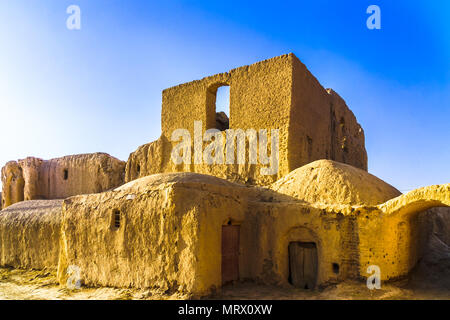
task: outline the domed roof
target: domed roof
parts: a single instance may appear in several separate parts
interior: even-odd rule
[[[274,183],[271,187],[274,191],[287,195],[312,203],[319,203],[333,205],[337,204],[360,205],[376,205],[401,195],[400,191],[375,176],[355,167],[331,160],[319,160],[294,170],[284,177]]]
[[[190,172],[177,172],[175,173],[160,173],[147,176],[131,181],[121,186],[117,187],[114,191],[134,192],[142,192],[149,188],[168,184],[181,184],[193,186],[196,185],[221,186],[228,187],[247,187],[230,181],[209,175]]]

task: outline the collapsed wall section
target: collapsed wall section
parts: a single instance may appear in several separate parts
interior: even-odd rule
[[[200,295],[208,294],[222,285],[221,271],[222,225],[241,224],[243,234],[250,234],[253,225],[245,219],[246,207],[246,188],[211,176],[189,173],[153,175],[136,180],[112,191],[100,194],[71,197],[64,201],[60,259],[58,270],[59,282],[64,283],[67,278],[66,269],[71,265],[77,266],[81,271],[82,281],[88,285],[149,288],[184,292]],[[248,259],[253,248],[254,240],[245,236],[242,240],[240,262],[242,266],[253,264]]]
[[[353,113],[348,107],[343,99],[332,89],[325,90],[301,61],[296,58],[293,61],[292,102],[289,126],[289,172],[310,162],[321,159],[335,160],[367,171],[367,154],[365,148],[365,141],[364,132]]]
[[[119,160],[104,153],[94,153],[68,156],[47,160],[30,157],[22,160],[8,162],[2,170],[2,180],[3,188],[2,199],[3,207],[6,207],[14,203],[25,200],[46,199],[60,199],[75,195],[101,192],[119,186],[124,182],[125,162]]]

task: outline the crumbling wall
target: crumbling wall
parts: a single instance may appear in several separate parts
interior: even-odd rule
[[[388,280],[400,278],[406,276],[415,265],[422,255],[421,249],[423,246],[424,240],[419,219],[419,215],[413,215],[404,217],[396,216],[382,216],[379,211],[368,212],[362,209],[358,218],[359,232],[361,241],[360,248],[360,252],[361,268],[360,272],[362,277],[368,277],[367,268],[372,265],[379,266],[381,274],[381,280]]]
[[[162,172],[195,172],[208,174],[238,182],[253,184],[267,184],[274,181],[283,174],[288,172],[287,163],[287,130],[291,100],[292,74],[290,59],[287,55],[266,60],[247,66],[234,69],[230,71],[187,83],[164,90],[162,104],[162,135],[160,139],[163,144],[162,153],[157,156],[156,161],[162,160]],[[202,125],[199,130],[200,140],[203,140],[203,133],[208,129],[217,128],[215,103],[217,90],[222,85],[230,85],[230,103],[229,130],[222,131],[223,141],[226,141],[227,135],[232,130],[241,130],[245,133],[252,128],[258,135],[261,128],[267,130],[269,146],[271,146],[271,129],[279,129],[279,168],[274,175],[265,175],[259,170],[270,166],[261,163],[258,150],[258,158],[255,164],[249,163],[249,143],[247,139],[245,149],[245,164],[238,164],[235,157],[232,164],[225,164],[226,158],[225,146],[221,151],[224,156],[223,162],[210,165],[205,163],[205,159],[201,154],[199,160],[195,156],[195,134],[194,121],[201,121]],[[191,163],[176,165],[171,159],[171,153],[173,149],[179,142],[172,142],[172,133],[178,129],[186,129],[190,133],[192,156]],[[201,141],[204,151],[209,141]],[[260,140],[260,134],[256,139]]]
[[[2,202],[5,207],[17,202],[25,200],[44,199],[61,199],[69,196],[81,194],[101,192],[121,185],[124,181],[125,162],[119,160],[104,153],[96,153],[67,156],[49,160],[44,160],[32,157],[17,161],[8,162],[2,170],[3,196]]]
[[[342,162],[367,171],[367,154],[365,148],[365,139],[363,130],[356,118],[343,99],[332,89],[325,90],[301,61],[296,58],[292,58],[293,71],[292,94],[292,103],[289,126],[289,172],[310,162],[321,159],[328,159]]]
[[[66,270],[70,264],[80,267],[83,283],[90,285],[129,287],[156,287],[166,290],[178,290],[200,295],[208,293],[222,285],[221,263],[222,225],[240,225],[239,270],[239,280],[250,279],[270,284],[289,285],[288,245],[292,241],[312,241],[317,243],[319,258],[318,285],[350,278],[359,270],[357,255],[351,260],[348,253],[358,249],[356,229],[348,225],[353,223],[340,213],[325,211],[284,195],[279,196],[268,189],[243,186],[210,176],[192,173],[154,174],[131,182],[121,187],[106,193],[72,197],[64,201],[63,214],[61,251],[58,276],[62,284],[67,278]],[[340,264],[340,271],[333,270],[333,264]],[[117,228],[117,215],[121,217]]]
[[[427,212],[422,219],[427,219],[425,229],[426,234],[430,237],[435,237],[441,242],[450,247],[450,207],[437,207],[427,210]],[[431,239],[427,238],[427,242]]]
[[[206,294],[221,286],[221,263],[222,225],[240,225],[239,260],[239,280],[249,279],[269,284],[289,285],[289,242],[316,242],[318,255],[318,286],[350,279],[363,279],[371,275],[366,272],[369,265],[380,266],[382,280],[394,279],[407,274],[420,258],[422,239],[418,213],[432,206],[450,204],[448,197],[450,185],[428,187],[390,200],[380,205],[309,203],[287,193],[281,193],[261,187],[251,187],[206,175],[191,173],[167,173],[153,175],[138,179],[112,191],[104,193],[72,197],[64,201],[60,257],[58,276],[61,282],[66,282],[68,265],[77,265],[81,270],[84,283],[90,285],[129,287],[157,287],[163,290],[177,290],[198,295]],[[301,185],[303,180],[297,178],[297,184]],[[356,173],[348,168],[349,173]]]
[[[427,216],[423,214],[425,210],[435,207],[450,206],[450,184],[436,185],[417,189],[388,201],[375,207],[361,207],[354,212],[358,219],[358,224],[360,244],[360,273],[362,277],[367,277],[367,266],[376,265],[380,267],[382,280],[394,279],[405,276],[416,266],[417,262],[424,254],[423,249],[427,239],[427,234],[423,232]]]
[[[298,201],[278,202],[268,203],[262,201],[251,206],[252,210],[251,217],[252,233],[255,242],[247,254],[251,256],[253,264],[243,265],[244,269],[251,278],[263,283],[285,286],[289,285],[289,243],[294,242],[312,242],[316,244],[318,257],[317,282],[316,286],[324,285],[355,277],[359,269],[359,262],[357,258],[358,244],[357,229],[351,228],[352,224],[351,217],[346,217],[339,212],[328,211],[310,206]]]
[[[423,212],[420,216],[422,219],[423,232],[426,236],[426,240],[422,249],[423,255],[414,271],[411,275],[411,282],[418,283],[438,284],[444,288],[450,289],[450,262],[449,258],[450,254],[450,207],[436,207]]]
[[[325,90],[301,62],[292,53],[266,60],[247,66],[237,68],[230,71],[172,87],[163,91],[161,120],[162,134],[158,140],[140,148],[129,156],[126,172],[126,181],[150,174],[165,172],[195,172],[208,174],[234,181],[254,185],[268,185],[298,167],[318,159],[334,159],[367,170],[367,156],[364,144],[364,132],[343,100],[332,90]],[[267,130],[269,147],[267,155],[271,155],[271,129],[279,129],[279,148],[278,169],[275,174],[264,175],[260,168],[267,168],[271,166],[261,162],[259,148],[256,165],[249,163],[249,140],[246,136],[245,153],[245,164],[238,164],[235,156],[233,164],[216,163],[209,165],[205,163],[202,153],[211,142],[202,140],[204,131],[211,128],[222,129],[223,125],[217,125],[217,116],[215,108],[217,89],[224,85],[230,86],[230,103],[229,130],[220,131],[224,142],[227,138],[227,133],[240,129],[245,133],[253,128],[258,135],[260,130]],[[175,164],[171,158],[172,149],[181,142],[172,140],[173,131],[184,128],[189,132],[191,140],[191,163]],[[195,156],[195,146],[203,143],[199,158]],[[194,121],[201,121],[202,126],[195,130]],[[223,147],[224,162],[226,159],[226,151]],[[195,143],[196,133],[200,134]]]
[[[125,173],[125,181],[127,182],[143,177],[153,174],[158,173],[163,171],[163,153],[162,149],[164,145],[161,138],[153,142],[140,146],[135,152],[131,153],[128,160],[126,164]]]
[[[142,288],[150,287],[164,290],[176,290],[198,294],[207,293],[212,287],[221,285],[220,264],[220,239],[217,244],[215,224],[222,225],[230,215],[237,220],[242,220],[244,210],[235,199],[240,189],[231,188],[228,182],[213,177],[191,174],[167,174],[150,176],[136,180],[112,191],[96,194],[72,197],[64,201],[60,261],[58,269],[58,277],[63,284],[67,278],[66,270],[70,264],[80,267],[82,280],[86,285],[93,285],[126,287],[130,286]],[[213,246],[218,252],[210,250]]]
[[[10,161],[3,167],[1,171],[2,185],[2,208],[5,208],[9,206],[14,203],[19,202],[24,200],[24,187],[25,183],[23,175],[23,170],[16,161]]]
[[[368,163],[367,153],[365,147],[365,140],[364,131],[358,122],[352,111],[348,107],[343,99],[332,89],[326,89],[331,101],[330,104],[330,137],[329,150],[326,151],[327,158],[344,163],[349,164],[355,167],[367,171],[368,167],[367,161]]]
[[[18,268],[32,268],[36,269],[51,268],[56,268],[58,263],[59,253],[59,246],[61,222],[61,208],[62,200],[34,200],[17,203],[6,208],[0,212],[0,266],[8,266]]]

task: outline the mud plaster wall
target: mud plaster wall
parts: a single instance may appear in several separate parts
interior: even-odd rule
[[[58,263],[59,249],[61,206],[62,200],[35,200],[17,203],[5,209],[0,212],[0,266],[9,266],[17,268],[31,268],[35,269],[52,268],[56,268]]]
[[[221,285],[220,262],[220,239],[215,239],[219,233],[215,225],[221,226],[228,217],[240,222],[243,218],[243,210],[238,201],[224,194],[220,188],[215,192],[191,187],[171,186],[167,185],[163,188],[149,189],[131,199],[133,195],[126,192],[108,192],[96,195],[80,196],[65,200],[63,208],[62,244],[58,275],[61,282],[66,281],[66,270],[68,265],[76,265],[81,268],[84,284],[93,285],[129,287],[156,287],[166,290],[176,290],[197,293],[205,293],[210,289]],[[115,229],[113,223],[115,210],[119,210],[121,215],[120,227]]]
[[[367,154],[365,148],[365,139],[363,129],[358,123],[355,116],[340,96],[331,89],[325,90],[301,61],[293,56],[292,61],[293,80],[292,85],[292,103],[289,126],[289,172],[303,165],[319,159],[327,159],[339,161],[367,171]]]
[[[406,276],[424,254],[423,250],[426,244],[427,238],[426,226],[429,214],[428,209],[436,207],[450,206],[450,184],[445,185],[435,185],[414,190],[384,203],[376,207],[361,208],[357,213],[360,244],[360,273],[361,277],[367,277],[367,266],[376,265],[380,267],[382,281]]]
[[[327,213],[320,209],[307,207],[299,202],[285,203],[272,202],[266,191],[235,185],[219,185],[192,181],[180,183],[155,185],[144,191],[135,192],[126,185],[120,190],[94,195],[78,196],[65,200],[63,209],[62,248],[59,269],[60,282],[65,281],[65,270],[69,264],[81,267],[83,279],[87,285],[151,287],[190,292],[196,294],[205,294],[221,286],[221,227],[229,223],[240,226],[239,272],[241,280],[252,279],[265,283],[287,285],[289,276],[288,257],[288,246],[290,241],[312,241],[317,243],[319,258],[318,284],[337,281],[353,276],[357,271],[357,259],[351,259],[353,250],[357,250],[351,221],[337,213]],[[122,218],[120,228],[115,231],[113,224],[115,210],[119,210]],[[333,272],[333,262],[340,265],[339,273]],[[140,179],[130,183],[140,183]]]
[[[19,202],[24,200],[24,193],[23,191],[25,183],[24,181],[22,169],[16,161],[10,161],[3,167],[1,172],[2,184],[2,209],[7,207],[14,203]]]
[[[335,282],[349,278],[354,278],[358,271],[358,261],[357,257],[358,243],[357,235],[351,218],[338,213],[328,212],[296,202],[286,203],[270,203],[260,202],[249,205],[249,210],[253,212],[248,218],[253,227],[250,234],[255,242],[249,252],[254,262],[250,265],[243,265],[244,271],[242,275],[266,283],[282,285],[289,285],[289,260],[288,247],[290,242],[316,242],[318,253],[318,272],[317,285]],[[338,265],[340,271],[334,272],[332,264]]]
[[[161,172],[193,172],[204,173],[244,183],[266,185],[271,183],[298,167],[316,159],[329,158],[351,164],[367,171],[367,156],[364,145],[364,134],[356,119],[343,100],[332,91],[327,92],[307,69],[293,54],[277,57],[246,66],[167,89],[163,91],[162,114],[161,118],[162,136],[156,141],[143,146],[130,155],[126,169],[126,181]],[[203,121],[202,133],[207,129],[215,127],[215,100],[217,88],[222,85],[230,85],[230,129],[279,129],[279,170],[277,175],[269,176],[261,175],[260,168],[268,166],[259,164],[255,165],[248,164],[248,141],[246,148],[246,165],[194,164],[194,121]],[[192,142],[192,165],[175,165],[170,158],[172,148],[179,142],[170,142],[173,131],[181,128],[189,130]],[[210,142],[203,142],[203,148]]]
[[[58,274],[60,281],[65,282],[67,265],[78,265],[82,271],[82,279],[89,285],[128,287],[156,287],[170,291],[177,290],[199,295],[207,294],[221,286],[221,227],[229,223],[240,226],[239,275],[240,280],[250,279],[269,284],[288,285],[289,273],[288,245],[292,241],[315,242],[318,250],[318,286],[348,279],[368,278],[367,265],[379,265],[383,281],[407,275],[420,257],[424,239],[421,229],[421,212],[431,207],[449,205],[448,193],[449,185],[427,187],[396,198],[377,206],[344,206],[337,210],[315,204],[309,204],[264,188],[243,186],[210,176],[191,173],[153,175],[133,181],[113,191],[97,194],[73,197],[64,201],[60,256]],[[115,212],[120,212],[120,226],[115,228]]]
[[[371,265],[375,265],[380,267],[381,275],[382,280],[394,279],[407,274],[415,264],[418,258],[418,247],[419,236],[418,231],[419,225],[416,216],[403,219],[399,217],[379,217],[377,212],[373,213],[369,212],[363,212],[359,217],[358,222],[359,226],[361,243],[360,242],[361,275],[367,275],[367,268]]]
[[[254,183],[258,181],[262,184],[272,182],[288,170],[287,165],[287,132],[291,95],[292,68],[287,57],[281,58],[276,58],[232,70],[228,73],[224,73],[180,85],[163,91],[162,120],[163,168],[164,172],[174,172],[189,171],[210,174],[235,181]],[[230,85],[230,129],[255,129],[257,133],[259,129],[272,129],[280,129],[279,138],[280,144],[279,151],[279,174],[271,177],[261,175],[259,170],[261,166],[248,164],[248,142],[246,148],[247,165],[231,165],[217,164],[213,165],[201,164],[183,165],[175,166],[170,159],[170,154],[173,146],[178,143],[170,143],[172,131],[181,128],[189,129],[194,144],[194,121],[202,120],[203,128],[201,134],[207,129],[215,128],[215,99],[218,86],[224,84]],[[223,138],[227,137],[224,131]],[[204,147],[209,143],[204,142]]]
[[[72,195],[101,192],[112,188],[122,184],[124,180],[125,162],[119,160],[104,153],[96,153],[94,154],[88,154],[68,156],[61,158],[52,159],[48,161],[31,157],[17,161],[8,162],[2,170],[3,196],[2,201],[5,207],[17,202],[25,200],[42,199],[61,199]]]
[[[66,280],[66,270],[69,265],[75,265],[80,268],[82,281],[87,285],[129,287],[158,287],[168,290],[177,285],[192,288],[195,274],[191,265],[195,258],[197,229],[194,218],[195,212],[181,212],[172,202],[173,193],[169,190],[150,190],[145,194],[140,194],[134,199],[126,200],[127,195],[110,192],[95,195],[74,197],[66,200],[63,206],[63,219],[60,261],[57,274],[62,283]],[[116,229],[115,218],[117,211],[120,215],[120,226]],[[178,267],[181,250],[183,268]],[[190,239],[182,240],[185,235]]]

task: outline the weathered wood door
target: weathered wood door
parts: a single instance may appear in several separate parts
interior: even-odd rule
[[[312,289],[315,287],[317,278],[317,269],[318,263],[316,243],[296,242],[291,242],[289,245],[289,256],[290,278],[290,282],[295,286],[304,289]]]
[[[239,279],[239,240],[240,226],[234,225],[226,225],[222,227],[222,284],[225,284],[229,282],[234,281]]]

